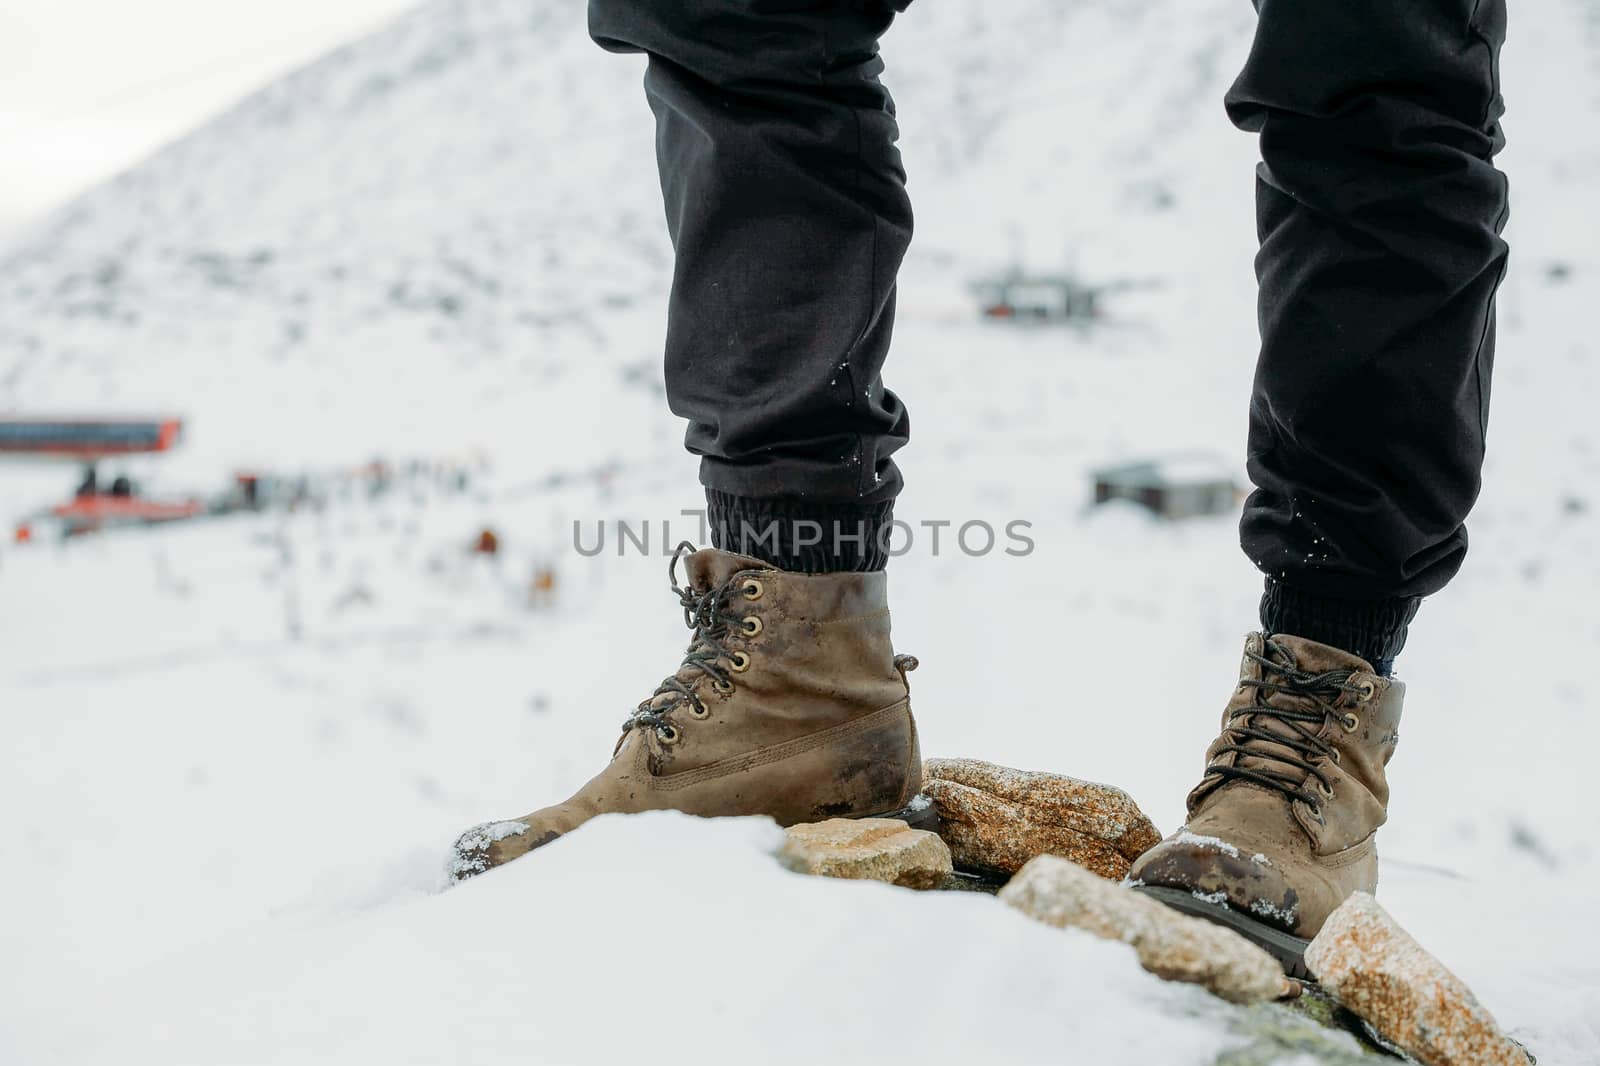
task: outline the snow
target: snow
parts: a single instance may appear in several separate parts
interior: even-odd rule
[[[529,823],[518,821],[499,821],[478,826],[464,833],[456,842],[443,870],[444,884],[459,880],[466,876],[483,873],[488,867],[488,861],[479,853],[486,850],[490,844],[529,830]]]
[[[580,4],[455,0],[430,4],[270,90],[76,205],[0,261],[0,408],[181,411],[192,420],[183,454],[135,469],[174,489],[217,486],[235,464],[294,472],[418,456],[469,461],[476,475],[466,494],[420,485],[309,510],[0,550],[0,1061],[78,1063],[912,1060],[1210,1063],[1229,1042],[1228,1008],[1144,974],[1124,947],[1038,927],[984,897],[802,879],[777,867],[771,825],[658,816],[603,820],[511,866],[439,893],[447,846],[463,829],[561,800],[605,763],[622,717],[677,663],[685,635],[663,571],[700,498],[657,369],[669,261],[636,62],[603,55],[584,38]],[[1164,524],[1132,508],[1084,509],[1090,469],[1107,462],[1204,450],[1239,462],[1254,346],[1250,139],[1228,128],[1217,100],[1247,48],[1251,10],[1233,0],[1055,3],[913,5],[884,45],[919,216],[888,379],[918,418],[899,514],[920,536],[891,569],[897,648],[922,660],[911,686],[925,750],[1116,783],[1173,829],[1229,694],[1259,586],[1228,517]],[[1490,460],[1465,572],[1423,609],[1399,666],[1409,684],[1378,898],[1549,1066],[1581,1066],[1600,1058],[1597,861],[1584,787],[1600,727],[1590,668],[1600,637],[1600,441],[1590,409],[1600,386],[1591,318],[1600,271],[1591,207],[1600,143],[1573,135],[1600,100],[1600,42],[1584,0],[1541,0],[1516,20],[1506,58],[1515,259],[1503,293]],[[1030,266],[1160,282],[1112,298],[1104,329],[1018,330],[976,320],[965,283],[1005,262],[1016,229]],[[1029,554],[934,552],[921,521],[1028,521]],[[4,524],[69,490],[73,472],[0,467]],[[573,550],[573,521],[651,521],[650,553]],[[502,536],[498,559],[466,552],[485,524]],[[556,573],[548,598],[528,590],[538,567]]]
[[[1218,851],[1236,859],[1240,857],[1239,849],[1231,843],[1214,836],[1197,834],[1185,829],[1179,831],[1176,835],[1176,841],[1204,849]]]
[[[820,1048],[842,1048],[841,1059],[871,1062],[879,1053],[925,1061],[955,1046],[985,1046],[996,1061],[1037,1062],[1068,1043],[1100,1061],[1154,1054],[1187,1041],[1204,1055],[1222,1047],[1204,1022],[1182,1014],[1191,992],[1146,978],[1126,949],[1044,929],[979,894],[916,895],[877,884],[811,880],[782,870],[773,856],[780,834],[764,820],[704,822],[665,812],[626,820],[612,815],[550,847],[550,864],[525,863],[432,896],[428,853],[377,855],[340,885],[321,884],[279,908],[269,927],[240,930],[193,950],[175,952],[131,984],[115,979],[75,987],[56,1011],[73,1012],[93,1001],[97,1016],[87,1032],[31,1033],[18,1061],[125,1061],[131,1047],[150,1062],[499,1062],[531,1052],[537,1061],[738,1061],[752,1047],[775,1062],[815,1061]],[[1061,1005],[1109,991],[1150,1000],[1152,1018],[1132,1032],[1121,1018],[1063,1011]],[[859,951],[862,943],[891,943],[896,950]],[[1086,966],[1061,966],[1064,950]]]
[[[1297,910],[1293,906],[1286,908],[1281,907],[1267,899],[1258,897],[1250,901],[1249,910],[1258,915],[1284,924],[1292,927],[1296,920]]]
[[[1238,847],[1232,843],[1211,835],[1197,834],[1183,827],[1176,834],[1176,840],[1180,842],[1204,849],[1220,852],[1236,859],[1242,857]],[[1266,855],[1258,852],[1249,856],[1249,861],[1258,865],[1271,867],[1272,863]]]

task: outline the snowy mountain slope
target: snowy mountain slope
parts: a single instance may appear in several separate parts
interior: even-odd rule
[[[174,407],[194,412],[195,450],[231,461],[325,455],[332,449],[460,447],[463,421],[484,427],[474,444],[549,447],[560,436],[529,431],[529,406],[552,379],[591,372],[586,358],[608,344],[595,320],[657,292],[666,261],[651,184],[624,146],[650,136],[622,71],[595,58],[562,4],[457,3],[428,7],[270,88],[70,209],[57,224],[11,258],[2,288],[6,403],[31,406]],[[619,392],[615,357],[583,388],[590,393]],[[279,429],[285,417],[302,427],[286,441]],[[617,423],[639,422],[624,406]]]
[[[528,810],[579,785],[609,753],[620,715],[674,665],[682,641],[658,556],[582,558],[570,546],[572,519],[652,519],[652,548],[693,531],[694,475],[659,395],[660,309],[669,272],[636,62],[603,55],[585,40],[578,5],[481,0],[432,4],[265,92],[75,206],[0,264],[0,408],[176,409],[191,415],[191,442],[161,476],[201,485],[235,463],[330,467],[381,456],[482,453],[492,465],[467,497],[420,491],[299,516],[236,520],[0,554],[0,957],[0,1061],[140,1061],[614,1061],[653,1048],[667,1061],[835,1058],[1207,1063],[1241,1040],[1221,1007],[1143,976],[1118,949],[1026,926],[982,901],[801,881],[770,866],[761,828],[649,818],[603,825],[463,890],[433,895],[439,850],[462,825]],[[1233,2],[914,4],[884,44],[920,220],[890,377],[917,417],[904,519],[1030,521],[1037,549],[1024,559],[919,546],[894,566],[898,644],[924,661],[912,680],[927,748],[1118,782],[1171,828],[1224,698],[1258,586],[1226,519],[1168,528],[1124,512],[1082,513],[1084,468],[1116,456],[1185,447],[1239,457],[1253,345],[1249,139],[1228,128],[1217,102],[1249,39],[1250,9]],[[1600,108],[1594,4],[1544,0],[1517,19],[1506,60],[1516,259],[1504,292],[1491,464],[1467,572],[1424,611],[1401,667],[1411,686],[1380,895],[1549,1064],[1600,1059],[1591,817],[1580,797],[1593,745],[1600,445],[1589,409],[1600,378],[1586,315],[1600,272],[1590,201],[1600,149],[1572,131]],[[994,330],[972,320],[965,281],[1010,257],[1013,231],[1033,264],[1160,283],[1116,299],[1112,324],[1089,334]],[[0,517],[65,490],[0,467]],[[459,550],[488,521],[509,546],[498,566]],[[534,563],[556,565],[555,605],[525,606]]]

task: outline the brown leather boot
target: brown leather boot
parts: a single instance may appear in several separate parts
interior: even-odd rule
[[[1141,890],[1182,911],[1225,924],[1273,953],[1291,976],[1309,977],[1302,960],[1304,949],[1334,908],[1355,891],[1374,892],[1379,874],[1374,832],[1385,821],[1388,792],[1384,769],[1396,746],[1404,684],[1375,674],[1364,659],[1296,636],[1252,634],[1247,638],[1239,683],[1224,712],[1220,737],[1208,748],[1206,775],[1188,797],[1188,824],[1135,861],[1128,878]]]
[[[753,558],[681,544],[668,569],[693,638],[679,668],[625,722],[610,764],[570,799],[515,820],[478,826],[458,838],[451,870],[457,880],[500,865],[569,832],[600,813],[671,809],[702,816],[769,815],[784,825],[842,817],[884,816],[926,822],[936,817],[927,801],[918,801],[922,763],[904,675],[916,662],[892,653],[885,573],[800,574],[781,571]],[[676,586],[676,564],[687,549],[687,587]]]

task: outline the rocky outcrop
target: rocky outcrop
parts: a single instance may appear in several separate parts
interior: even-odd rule
[[[875,880],[916,889],[939,888],[952,874],[951,852],[935,833],[910,828],[900,820],[870,818],[866,819],[833,819],[825,822],[796,825],[786,830],[786,839],[778,858],[795,871],[828,877]]]
[[[1061,856],[1106,879],[1121,880],[1127,873],[1133,860],[1162,839],[1155,826],[1126,793],[1116,788],[1056,774],[1016,770],[973,759],[929,759],[924,764],[924,791],[935,803],[939,819],[939,834],[947,843],[958,866],[1005,877],[1015,873],[1036,856],[1047,854]]]
[[[1358,892],[1333,912],[1305,954],[1306,964],[1321,984],[1348,1009],[1366,1021],[1384,1039],[1428,1066],[1527,1066],[1529,1060],[1522,1048],[1503,1034],[1494,1019],[1463,982],[1405,932],[1371,895]]]
[[[1299,986],[1285,977],[1279,964],[1263,951],[1227,929],[1179,913],[1119,885],[1113,884],[1062,858],[1046,855],[1031,860],[998,894],[1001,901],[1046,924],[1062,928],[1077,928],[1104,938],[1122,941],[1133,946],[1143,967],[1162,978],[1199,984],[1222,998],[1237,1003],[1266,1002],[1295,994]]]

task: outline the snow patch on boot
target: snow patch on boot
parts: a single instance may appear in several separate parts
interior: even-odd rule
[[[1185,828],[1179,831],[1173,839],[1178,842],[1202,849],[1221,853],[1236,859],[1244,858],[1236,845],[1214,836],[1197,834]],[[1248,856],[1248,861],[1256,865],[1270,868],[1273,864],[1264,853],[1258,852]]]
[[[1255,915],[1276,922],[1286,929],[1293,930],[1297,923],[1297,907],[1293,905],[1283,907],[1265,898],[1255,898],[1250,901],[1248,908]]]
[[[1234,858],[1240,858],[1239,849],[1234,845],[1217,837],[1197,834],[1185,828],[1175,834],[1174,841],[1206,850],[1219,852]]]
[[[526,822],[508,820],[481,824],[465,831],[455,842],[452,855],[446,866],[446,873],[452,884],[490,869],[488,850],[493,843],[528,831],[530,827]]]

